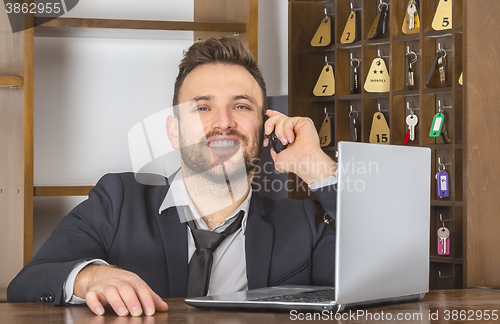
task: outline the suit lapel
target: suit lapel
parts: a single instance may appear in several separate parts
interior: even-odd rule
[[[188,253],[187,234],[186,223],[181,223],[176,207],[165,209],[158,217],[159,226],[165,250],[168,274],[169,292],[169,297],[182,297],[186,296],[187,288],[188,264]]]
[[[268,283],[268,279],[273,245],[274,233],[272,225],[266,222],[263,218],[265,215],[261,198],[254,191],[251,201],[245,236],[246,265],[247,271],[248,288],[251,289],[266,287]]]

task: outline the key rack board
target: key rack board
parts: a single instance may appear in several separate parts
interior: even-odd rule
[[[375,0],[290,1],[289,3],[289,113],[293,116],[310,116],[319,131],[326,113],[332,116],[333,134],[333,146],[323,148],[330,156],[335,157],[337,141],[350,141],[350,107],[357,112],[358,142],[369,142],[373,116],[381,109],[390,127],[390,145],[402,145],[408,128],[406,118],[410,113],[410,107],[418,118],[414,140],[405,145],[428,147],[432,149],[430,273],[430,289],[459,288],[494,281],[490,285],[500,285],[498,276],[492,272],[500,273],[500,257],[487,255],[469,260],[467,273],[467,248],[474,249],[499,241],[494,235],[483,237],[478,228],[467,229],[467,223],[475,222],[484,217],[495,218],[494,212],[500,210],[493,190],[498,184],[482,192],[483,198],[467,191],[468,176],[474,171],[467,164],[467,157],[474,145],[481,149],[480,134],[468,131],[476,122],[470,109],[484,110],[493,109],[476,100],[472,106],[466,94],[466,87],[476,88],[475,96],[499,97],[493,84],[472,84],[463,76],[463,87],[458,81],[468,64],[473,64],[475,73],[491,75],[487,67],[482,67],[479,53],[466,59],[465,53],[473,53],[472,43],[467,43],[466,27],[479,35],[486,33],[484,28],[490,28],[487,33],[493,35],[499,21],[493,15],[500,12],[499,5],[484,1],[473,2],[465,0],[440,0],[452,3],[452,27],[444,30],[433,30],[432,23],[439,0],[419,0],[419,32],[405,35],[402,27],[410,0],[384,0],[388,5],[386,33],[374,39],[366,39],[382,1]],[[373,60],[381,56],[386,64],[390,77],[390,91],[380,93],[368,92],[363,87]],[[335,94],[331,96],[314,96],[313,90],[326,61],[333,67],[335,78]],[[331,46],[313,47],[310,42],[321,22],[325,20],[325,10],[333,25]],[[437,83],[426,87],[426,80],[439,48],[446,51],[445,81],[441,85],[437,68]],[[342,44],[341,37],[353,10],[360,19],[359,40],[351,44]],[[429,135],[434,116],[439,112],[440,104],[450,142]],[[418,56],[414,66],[415,89],[408,90],[405,85],[405,54],[411,50]],[[439,255],[437,231],[444,224],[451,231],[449,255]],[[435,174],[444,167],[449,175],[449,196],[444,198],[438,196]],[[360,92],[353,95],[350,90],[351,59],[359,59],[359,72]],[[498,51],[500,42],[479,36],[474,45]],[[482,162],[474,161],[479,167],[494,166],[498,158],[497,152],[496,158],[486,154]],[[305,198],[313,195],[302,189],[289,193],[292,198]],[[482,199],[489,214],[483,216],[476,205]],[[467,197],[475,201],[474,210],[467,212]],[[492,270],[484,272],[478,265],[489,261]],[[482,120],[478,123],[490,123],[492,135],[499,135],[492,122]],[[466,19],[481,13],[488,12],[488,18]],[[496,228],[500,229],[499,220],[488,220]],[[481,27],[489,17],[491,26]],[[495,68],[498,64],[495,55],[491,60]],[[292,176],[290,180],[301,182]],[[442,24],[447,25],[448,18]]]

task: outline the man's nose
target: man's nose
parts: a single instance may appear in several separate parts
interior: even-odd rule
[[[236,127],[236,123],[230,110],[226,109],[220,109],[214,117],[214,119],[212,123],[212,129],[218,129],[222,131]]]

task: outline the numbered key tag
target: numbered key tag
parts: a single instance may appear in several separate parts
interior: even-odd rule
[[[367,39],[375,39],[376,37],[385,33],[385,26],[387,23],[388,8],[388,4],[384,2],[380,4],[379,5],[379,10],[372,24],[368,34]]]
[[[449,229],[443,226],[444,227],[439,228],[437,232],[438,240],[438,254],[441,255],[449,255],[450,253],[450,233]]]
[[[390,130],[386,120],[383,114],[379,112],[376,112],[373,117],[372,126],[371,128],[369,142],[371,143],[386,144],[390,144]]]
[[[436,176],[437,180],[437,184],[438,196],[441,198],[448,197],[449,195],[449,177],[448,173],[444,170],[438,172]]]
[[[390,92],[390,78],[385,62],[382,58],[375,58],[372,63],[364,85],[364,89],[368,92]]]
[[[431,127],[429,135],[431,137],[439,137],[441,134],[442,127],[444,122],[444,114],[440,113],[437,113],[434,117]]]
[[[357,14],[353,9],[350,13],[349,17],[346,24],[342,35],[340,41],[343,44],[350,44],[354,43],[357,39],[358,27],[358,22],[357,24],[358,19]]]
[[[331,118],[328,114],[324,119],[319,133],[320,145],[322,147],[327,147],[333,145],[334,141],[333,140],[333,129],[332,120]]]
[[[316,96],[331,96],[335,94],[335,80],[333,71],[333,67],[327,63],[324,67],[321,73],[313,90],[313,94]]]
[[[437,31],[441,30],[450,29],[452,28],[452,0],[440,0],[432,23],[432,28]]]
[[[402,27],[403,34],[410,34],[419,33],[420,29],[419,6],[418,0],[409,0],[405,12],[405,16]]]
[[[325,16],[322,20],[311,41],[311,46],[316,47],[326,47],[331,45],[332,41],[332,24],[331,19],[329,16]]]

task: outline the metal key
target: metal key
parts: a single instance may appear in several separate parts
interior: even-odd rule
[[[357,142],[358,138],[357,134],[356,119],[358,116],[358,115],[357,111],[353,110],[352,106],[350,106],[349,119],[350,117],[350,138],[352,142]]]
[[[447,251],[447,239],[449,238],[450,234],[450,233],[449,229],[445,227],[442,227],[438,229],[437,234],[440,240],[442,249],[441,251],[442,253],[440,254],[444,255],[448,254]]]
[[[413,63],[410,61],[409,60],[408,67],[408,90],[410,90],[414,89],[415,81],[414,83],[414,78]]]
[[[445,83],[446,79],[445,70],[446,63],[446,59],[445,56],[440,56],[438,59],[437,64],[438,62],[438,68],[440,77],[440,81],[441,83]]]
[[[415,126],[416,126],[418,122],[418,118],[416,115],[412,114],[411,114],[407,116],[406,121],[410,131],[410,139],[412,142],[415,138]]]
[[[386,9],[384,10],[383,8],[382,19],[382,34],[385,34],[386,33],[387,17],[387,11]]]
[[[409,18],[409,29],[412,30],[415,28],[415,13],[417,10],[414,0],[412,0],[410,4],[407,9],[407,11]]]

